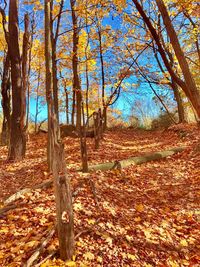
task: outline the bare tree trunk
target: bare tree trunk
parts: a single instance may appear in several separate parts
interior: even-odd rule
[[[22,88],[21,65],[21,61],[19,45],[19,39],[18,16],[18,0],[11,0],[9,7],[9,41],[8,46],[11,64],[11,70],[12,92],[12,104],[11,127],[10,139],[9,156],[9,160],[21,160],[25,155],[26,145],[26,141],[24,129],[23,118],[23,109],[22,105],[23,105],[22,93],[23,87]]]
[[[66,105],[66,124],[69,124],[69,95],[66,87],[65,89],[65,95],[66,101],[65,99]]]
[[[10,111],[11,113],[10,106],[10,61],[8,51],[6,54],[4,63],[3,68],[3,72],[1,86],[2,102],[3,116],[3,120],[1,136],[1,144],[4,145],[8,145],[9,140],[10,128]]]
[[[36,103],[35,118],[35,134],[38,130],[37,125],[39,110],[39,94],[40,80],[40,70],[39,68],[38,79],[37,83],[36,96]]]
[[[80,81],[78,73],[78,47],[79,35],[77,21],[77,15],[75,11],[75,6],[76,0],[70,0],[72,13],[73,33],[73,55],[72,59],[73,77],[73,90],[76,94],[76,127],[78,132],[81,133],[81,118],[82,100],[82,95]]]
[[[21,124],[23,125],[25,134],[26,134],[26,129],[25,124],[27,107],[26,106],[26,96],[28,85],[28,52],[30,47],[29,46],[29,40],[30,36],[29,29],[29,15],[27,14],[25,14],[24,19],[24,28],[25,28],[23,37],[23,41],[22,58],[22,120]]]
[[[74,252],[74,224],[72,202],[72,196],[71,191],[70,180],[67,174],[65,159],[64,152],[64,146],[59,139],[59,128],[56,116],[54,116],[52,114],[51,123],[53,129],[52,133],[53,133],[52,137],[53,149],[53,169],[54,185],[56,204],[57,223],[59,244],[60,252],[60,256],[62,260],[67,260],[72,259]]]
[[[74,125],[75,125],[75,117],[76,103],[76,93],[74,89],[72,87],[72,109],[71,120],[71,124]]]
[[[86,131],[86,125],[84,113],[84,107],[82,102],[82,113],[83,127],[80,134],[80,142],[81,154],[82,164],[82,168],[83,172],[88,172],[88,163],[87,148]]]
[[[170,40],[178,61],[184,77],[186,85],[186,94],[189,98],[194,107],[199,118],[200,120],[200,94],[198,90],[194,80],[187,61],[180,45],[177,35],[170,19],[169,14],[163,1],[161,0],[156,0],[159,10],[163,19],[164,24],[166,28],[166,30],[169,36]]]
[[[103,55],[102,42],[101,29],[99,25],[98,24],[98,29],[99,45],[99,50],[101,66],[101,78],[102,82],[101,80],[102,88],[102,98],[103,114],[103,131],[105,131],[107,127],[107,107],[105,99],[105,79],[104,64]]]
[[[185,118],[185,114],[184,110],[183,103],[179,90],[178,86],[172,79],[172,86],[174,94],[175,99],[176,99],[178,111],[179,123],[181,123],[186,122]]]
[[[32,51],[34,35],[35,25],[35,20],[34,15],[33,13],[33,17],[31,21],[31,31],[30,36],[31,34],[30,40],[30,44],[28,56],[28,66],[27,83],[27,101],[26,108],[27,106],[26,115],[26,125],[25,127],[27,131],[29,123],[29,118],[30,102],[30,81],[31,67]]]
[[[56,18],[57,19],[53,18],[53,14],[52,12],[54,8],[54,1],[51,1],[50,10],[51,8],[50,18],[51,36],[52,55],[51,57],[52,61],[52,72],[53,90],[53,104],[55,113],[57,117],[58,123],[59,121],[59,113],[58,94],[58,87],[57,68],[57,44],[59,33],[61,17],[62,12],[64,4],[64,0],[61,0],[59,4],[60,6],[59,8],[59,12]],[[54,32],[54,22],[56,22],[55,30]]]
[[[77,21],[77,15],[75,11],[75,6],[76,0],[70,0],[72,13],[73,33],[73,56],[72,60],[73,76],[73,91],[75,91],[76,95],[76,128],[80,138],[80,146],[83,171],[87,171],[88,168],[87,163],[87,156],[86,137],[86,132],[84,118],[84,114],[82,98],[82,93],[80,81],[78,73],[78,47],[79,35]],[[81,125],[82,117],[83,115],[83,130],[81,130]]]
[[[71,194],[70,181],[69,177],[67,175],[65,161],[64,151],[64,147],[60,140],[60,135],[59,126],[58,122],[57,115],[52,107],[53,103],[52,92],[51,62],[50,32],[50,0],[45,0],[45,50],[46,72],[46,86],[48,109],[48,136],[50,139],[51,164],[51,168],[53,172],[54,181],[54,185],[56,204],[57,224],[60,254],[61,259],[65,261],[65,260],[72,259],[74,252],[74,236],[72,198]]]
[[[94,135],[95,145],[95,149],[98,149],[99,148],[100,134],[99,116],[99,112],[95,112],[93,113],[94,125]]]
[[[49,0],[45,0],[45,57],[46,77],[46,97],[48,112],[48,135],[47,154],[47,158],[48,168],[51,172],[52,170],[52,158],[53,154],[52,147],[52,134],[51,119],[51,115],[53,110],[52,103],[52,83],[51,64],[51,48],[50,29],[50,2]]]

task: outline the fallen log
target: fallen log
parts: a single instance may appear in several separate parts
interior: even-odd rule
[[[8,198],[4,201],[3,201],[5,206],[6,205],[7,205],[19,199],[23,196],[28,193],[30,193],[35,190],[38,189],[48,188],[52,185],[53,181],[54,180],[47,180],[42,183],[31,188],[25,188],[15,193]]]
[[[89,166],[89,171],[94,171],[99,170],[103,171],[115,169],[120,169],[128,167],[131,165],[138,165],[147,162],[157,160],[171,156],[179,152],[181,152],[186,148],[184,147],[178,147],[169,150],[156,152],[154,153],[149,153],[145,155],[136,157],[130,157],[130,158],[118,161],[105,163]]]

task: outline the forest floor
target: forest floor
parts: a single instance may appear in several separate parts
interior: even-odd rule
[[[161,151],[180,146],[186,146],[184,151],[161,160],[150,162],[120,170],[113,170],[104,172],[98,171],[87,174],[75,171],[80,165],[79,139],[64,138],[68,174],[71,179],[72,188],[76,193],[73,201],[76,240],[74,260],[66,263],[57,259],[55,252],[59,248],[56,233],[50,240],[33,266],[81,266],[109,267],[128,266],[145,267],[158,266],[162,267],[195,266],[200,266],[200,149],[195,149],[200,141],[199,129],[194,126],[180,125],[165,131],[119,130],[105,132],[99,151],[94,151],[94,140],[88,139],[89,165],[118,160],[140,155],[150,152]],[[0,215],[0,266],[24,266],[28,260],[51,230],[55,223],[55,208],[54,197],[52,188],[33,190],[14,202],[15,208]],[[27,151],[26,158],[21,162],[10,162],[6,161],[7,151],[6,147],[0,147],[0,194],[1,208],[4,208],[4,200],[21,189],[33,186],[53,177],[47,172],[46,159],[46,134],[31,135],[27,145]],[[44,260],[48,255],[52,255],[51,259]]]

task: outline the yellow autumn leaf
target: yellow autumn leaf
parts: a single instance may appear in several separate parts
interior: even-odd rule
[[[188,245],[188,243],[186,239],[182,239],[180,242],[181,245],[185,247],[189,246]]]
[[[88,224],[90,224],[94,225],[95,224],[95,220],[93,219],[89,219],[87,220]]]
[[[79,203],[76,203],[72,206],[74,206],[74,210],[76,211],[81,210],[83,209],[82,205],[79,201]]]
[[[147,229],[146,230],[145,228],[144,233],[147,239],[151,238],[151,231]]]
[[[135,209],[139,212],[143,212],[144,210],[144,208],[143,204],[136,204]]]
[[[169,262],[170,266],[171,267],[179,267],[180,265],[175,261],[170,260]]]
[[[95,258],[94,254],[90,252],[88,252],[84,254],[83,257],[87,260],[94,260]]]
[[[132,260],[133,262],[136,258],[136,256],[132,254],[128,253],[127,256],[127,258]]]
[[[67,261],[66,264],[66,266],[72,267],[76,267],[76,263],[73,261]]]
[[[7,227],[3,227],[0,229],[0,233],[1,233],[5,234],[9,232],[9,228]]]

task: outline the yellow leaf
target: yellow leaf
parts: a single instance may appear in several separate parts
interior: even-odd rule
[[[90,252],[88,252],[84,254],[83,257],[87,260],[94,260],[95,258],[94,254]]]
[[[97,258],[97,262],[102,263],[103,261],[102,257],[98,256]]]
[[[82,205],[79,201],[79,203],[76,203],[72,206],[74,206],[74,210],[76,211],[81,210],[83,209]]]
[[[186,239],[182,239],[180,242],[181,245],[185,247],[189,246],[188,245],[188,243]]]
[[[147,239],[148,237],[148,239],[151,238],[151,231],[147,229],[146,230],[145,228],[144,233]]]
[[[3,233],[4,234],[9,232],[9,228],[7,227],[3,227],[0,229],[0,233]]]
[[[76,267],[76,263],[73,261],[68,261],[67,263],[66,261],[66,266],[72,267]]]
[[[95,220],[93,219],[89,219],[87,220],[88,224],[90,224],[94,225],[95,224]]]
[[[139,212],[143,212],[144,211],[144,207],[143,204],[137,204],[135,207],[135,209]]]
[[[127,258],[132,260],[133,262],[136,258],[136,256],[129,253],[127,254]]]

